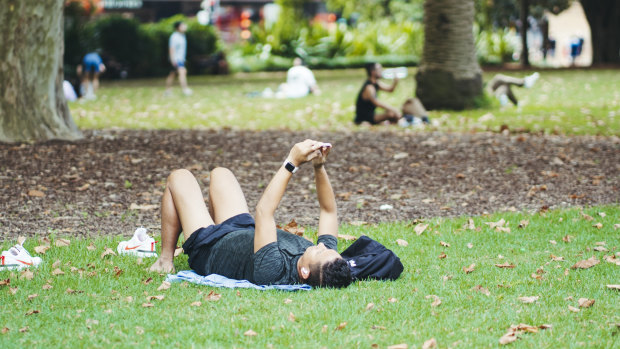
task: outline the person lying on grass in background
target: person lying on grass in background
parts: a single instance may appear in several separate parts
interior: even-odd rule
[[[235,279],[244,279],[259,285],[305,283],[312,286],[335,287],[347,287],[352,281],[350,266],[336,250],[338,225],[336,201],[324,164],[331,148],[331,144],[308,140],[293,145],[286,160],[276,173],[257,204],[255,219],[250,215],[245,197],[237,180],[230,170],[216,167],[210,174],[208,209],[197,181],[189,171],[184,169],[173,171],[168,178],[161,206],[161,233],[162,251],[157,261],[150,267],[150,271],[167,273],[174,272],[173,257],[179,236],[182,231],[186,240],[182,247],[189,256],[189,266],[199,275],[218,274]],[[288,182],[301,165],[307,162],[313,163],[318,199],[320,207],[317,246],[302,237],[277,229],[274,214],[285,192]]]

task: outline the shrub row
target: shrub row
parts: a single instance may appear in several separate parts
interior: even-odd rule
[[[218,38],[214,27],[201,25],[194,19],[188,19],[181,15],[174,16],[155,23],[141,24],[136,20],[114,15],[101,17],[91,21],[83,23],[76,18],[68,17],[65,21],[65,53],[64,62],[66,76],[74,76],[76,67],[86,53],[96,50],[100,51],[108,69],[108,76],[113,77],[125,76],[132,77],[162,76],[168,73],[170,69],[170,64],[168,60],[168,40],[173,31],[173,22],[180,20],[184,21],[188,24],[187,39],[187,68],[190,74],[200,73],[209,69],[209,61],[218,50]]]

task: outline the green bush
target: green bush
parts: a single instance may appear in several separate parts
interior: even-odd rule
[[[78,20],[65,20],[65,34],[68,48],[64,54],[65,70],[69,72],[75,71],[75,66],[80,63],[84,54],[99,48],[106,61],[109,72],[108,77],[118,77],[121,71],[125,71],[129,77],[136,77],[159,76],[167,74],[171,68],[168,58],[168,40],[173,31],[173,22],[181,20],[188,24],[187,38],[187,69],[190,74],[202,72],[205,60],[218,51],[218,37],[213,27],[200,25],[196,20],[179,15],[164,19],[157,23],[150,23],[142,24],[133,19],[129,19],[115,15],[98,18],[84,25],[78,25]]]

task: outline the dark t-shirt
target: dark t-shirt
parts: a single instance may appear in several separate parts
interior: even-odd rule
[[[376,106],[369,100],[363,98],[363,93],[368,85],[373,85],[375,88],[375,99],[378,94],[379,89],[379,85],[377,83],[373,83],[369,80],[364,82],[364,83],[358,94],[356,102],[356,116],[354,121],[357,125],[365,121],[374,124],[374,118]]]
[[[314,244],[302,237],[281,230],[277,230],[277,241],[262,247],[257,253],[253,253],[254,235],[254,229],[243,229],[228,233],[212,245],[203,247],[198,253],[205,257],[195,259],[205,261],[203,265],[191,265],[192,269],[203,275],[218,274],[235,279],[244,279],[260,285],[296,284],[300,283],[297,268],[297,262],[306,249]],[[324,243],[327,248],[337,250],[337,239],[330,235],[323,235],[318,237],[317,243]]]

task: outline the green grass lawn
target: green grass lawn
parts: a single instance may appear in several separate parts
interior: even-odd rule
[[[101,256],[106,246],[115,249],[120,237],[105,237],[88,240],[72,240],[70,246],[56,247],[52,236],[52,246],[43,256],[33,252],[41,242],[34,239],[27,240],[24,246],[44,260],[30,281],[17,272],[2,272],[0,280],[10,279],[10,285],[0,286],[0,347],[267,347],[336,348],[386,346],[403,343],[419,348],[428,339],[435,338],[440,348],[469,347],[496,347],[510,326],[523,323],[535,326],[550,324],[553,328],[533,333],[523,333],[513,347],[549,348],[595,347],[600,348],[617,347],[620,329],[620,291],[607,288],[606,284],[620,284],[620,267],[602,259],[618,253],[620,213],[618,205],[530,214],[505,213],[473,218],[474,230],[464,229],[469,217],[428,219],[426,229],[419,237],[407,222],[372,226],[342,226],[341,233],[359,236],[366,233],[397,253],[405,266],[404,274],[395,282],[363,281],[342,290],[322,289],[292,293],[275,291],[231,290],[175,283],[167,290],[157,290],[165,276],[144,272],[153,259],[139,262],[128,256]],[[589,269],[570,269],[575,263],[596,256],[600,263]],[[504,219],[511,232],[500,232],[486,224]],[[578,298],[594,299],[596,303],[588,308],[579,308]],[[188,269],[186,258],[178,257],[175,264],[178,270]],[[517,297],[540,297],[533,304],[523,304]],[[503,263],[516,265],[513,270],[494,266]],[[220,295],[219,300],[208,300],[211,290]],[[465,273],[462,268],[475,264],[474,272]],[[0,246],[5,250],[15,241],[4,241]],[[408,247],[397,244],[396,239],[408,241]],[[529,222],[524,228],[517,227],[523,219]],[[436,295],[442,303],[433,307],[434,299]],[[341,240],[340,250],[351,242]],[[53,275],[58,267],[65,275]],[[255,331],[255,336],[243,335],[250,330]],[[554,262],[551,255],[565,259]],[[598,246],[610,251],[594,251]],[[147,297],[163,295],[162,300]],[[570,242],[562,241],[569,234]]]
[[[354,101],[365,76],[363,69],[316,71],[316,77],[324,94],[295,100],[284,100],[247,97],[247,93],[261,91],[268,87],[274,90],[285,80],[285,73],[258,73],[216,77],[210,76],[190,77],[190,84],[195,94],[190,97],[183,96],[177,85],[171,97],[163,97],[164,79],[122,81],[103,81],[98,100],[72,103],[70,107],[74,118],[81,128],[136,128],[140,129],[187,128],[201,129],[230,127],[244,129],[315,129],[346,130],[353,129]],[[543,71],[539,82],[531,89],[516,88],[515,93],[524,105],[501,108],[496,100],[489,108],[458,112],[452,111],[432,111],[429,116],[438,122],[436,128],[442,131],[498,130],[504,123],[511,129],[550,133],[620,135],[620,70],[572,70],[567,71]],[[381,98],[396,106],[414,94],[413,68],[409,78],[402,80],[395,94],[382,93]],[[494,73],[485,73],[483,81],[488,81]],[[526,72],[509,73],[516,76],[524,76]]]

